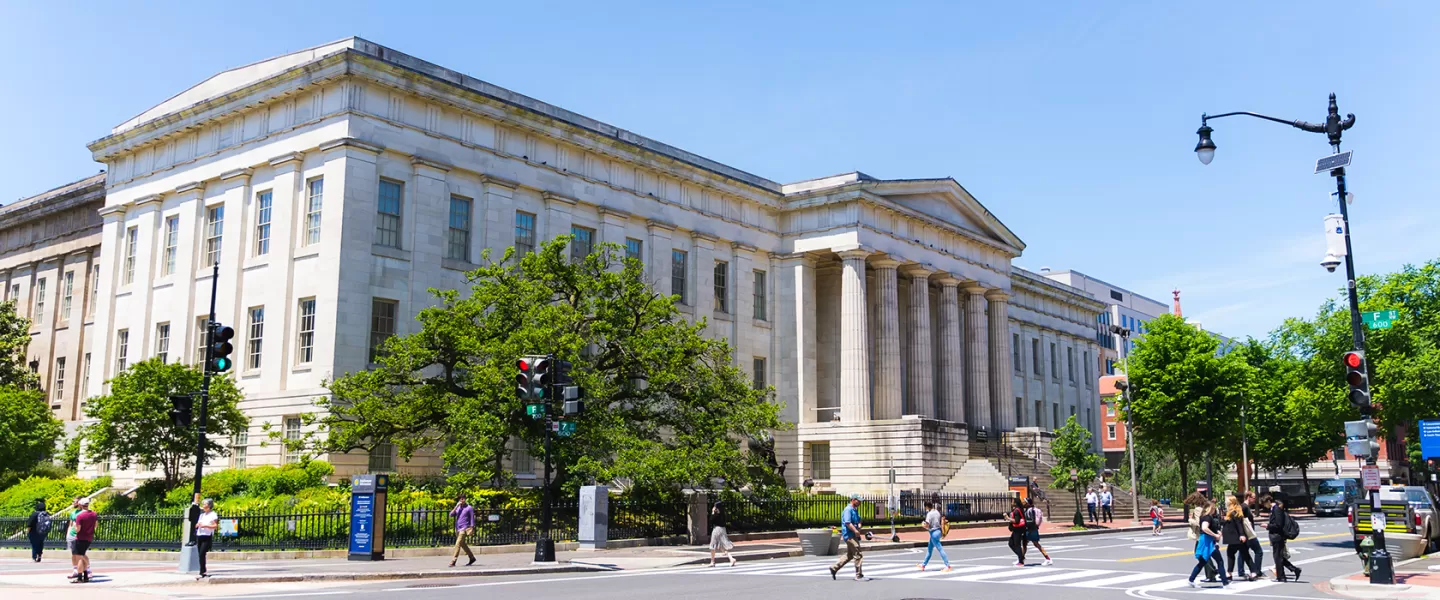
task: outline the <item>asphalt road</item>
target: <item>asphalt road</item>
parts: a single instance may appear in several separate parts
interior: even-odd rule
[[[1002,543],[947,548],[954,570],[944,574],[938,555],[923,574],[915,567],[924,554],[913,550],[867,553],[864,562],[868,581],[853,581],[853,569],[846,567],[837,581],[832,581],[826,568],[834,559],[802,558],[747,562],[735,567],[698,567],[585,574],[379,582],[350,585],[291,584],[187,586],[147,589],[143,592],[178,600],[305,597],[370,599],[439,600],[486,598],[633,600],[640,598],[680,598],[737,600],[742,598],[827,599],[928,599],[985,597],[1042,598],[1059,593],[1068,599],[1121,599],[1174,600],[1217,595],[1271,599],[1331,598],[1315,584],[1359,569],[1344,518],[1306,521],[1300,538],[1291,544],[1292,560],[1304,570],[1302,583],[1243,582],[1224,588],[1192,589],[1185,584],[1194,561],[1184,530],[1174,528],[1159,538],[1141,532],[1055,540],[1048,548],[1054,558],[1053,566],[1040,566],[1040,557],[1032,549],[1025,568],[1013,567],[1014,557]],[[1273,564],[1266,544],[1265,567]]]

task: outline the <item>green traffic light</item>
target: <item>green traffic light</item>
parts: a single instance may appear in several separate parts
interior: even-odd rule
[[[214,372],[224,372],[229,370],[232,365],[231,359],[223,357],[213,359],[214,367]]]

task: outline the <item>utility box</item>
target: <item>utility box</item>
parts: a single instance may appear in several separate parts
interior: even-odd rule
[[[579,502],[579,520],[578,541],[580,550],[605,550],[608,537],[608,490],[606,486],[583,486],[580,491]]]

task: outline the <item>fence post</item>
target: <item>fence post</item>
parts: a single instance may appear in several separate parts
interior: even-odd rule
[[[708,524],[709,508],[708,493],[696,491],[690,498],[690,502],[688,506],[688,525],[689,543],[693,545],[709,544],[709,529]]]

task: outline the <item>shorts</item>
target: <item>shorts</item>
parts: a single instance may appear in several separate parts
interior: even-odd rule
[[[85,556],[92,542],[91,540],[74,540],[71,550],[71,554],[77,556]]]
[[[1158,528],[1161,524],[1161,519],[1157,518],[1153,518],[1152,521],[1152,525]]]
[[[1040,535],[1037,528],[1033,530],[1027,530],[1025,533],[1025,539],[1029,541],[1038,543],[1040,540]]]
[[[77,540],[72,538],[66,538],[66,545],[67,551],[71,554],[75,554],[75,544]]]

